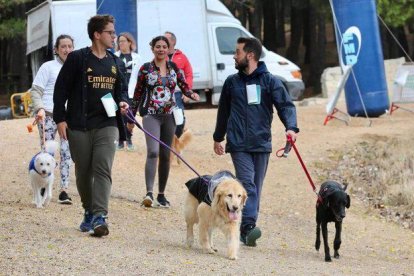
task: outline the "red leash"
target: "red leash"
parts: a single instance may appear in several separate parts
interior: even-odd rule
[[[287,141],[285,147],[280,149],[276,152],[276,156],[279,157],[287,157],[290,150],[291,150],[292,146],[304,171],[312,187],[313,191],[317,196],[318,198],[318,202],[322,202],[322,199],[316,190],[316,188],[312,179],[300,155],[295,144],[295,140],[294,142],[291,137],[288,134],[287,139]],[[280,154],[281,151],[283,151],[283,154]]]

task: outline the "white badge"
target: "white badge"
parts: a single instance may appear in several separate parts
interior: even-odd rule
[[[108,116],[108,117],[112,117],[116,116],[116,112],[118,109],[117,105],[113,98],[111,93],[109,93],[100,98],[103,104],[103,105]]]
[[[183,110],[180,108],[174,108],[173,110],[173,114],[176,125],[182,125],[184,121],[184,119]]]
[[[248,104],[251,105],[256,104],[260,104],[261,98],[261,92],[260,85],[252,84],[248,85],[246,85],[247,97]]]

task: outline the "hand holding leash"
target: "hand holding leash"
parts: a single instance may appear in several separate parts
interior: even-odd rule
[[[286,133],[286,139],[287,137],[286,143],[284,148],[280,148],[276,153],[276,156],[280,158],[282,157],[287,158],[290,151],[291,151],[292,145],[296,140],[297,134],[294,132],[290,130],[289,129]],[[280,152],[284,151],[283,152],[283,153]]]
[[[38,122],[42,122],[44,120],[45,116],[45,110],[42,108],[40,108],[37,113],[35,117],[35,121]]]

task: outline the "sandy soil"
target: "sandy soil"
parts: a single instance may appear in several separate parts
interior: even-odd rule
[[[109,217],[110,235],[103,238],[93,238],[77,230],[83,214],[75,185],[74,172],[71,177],[70,193],[75,204],[71,206],[63,206],[56,203],[57,192],[55,184],[54,198],[47,208],[39,210],[32,205],[27,170],[29,160],[39,149],[37,132],[29,134],[25,127],[32,119],[0,121],[0,163],[2,170],[0,177],[0,275],[104,275],[141,275],[158,274],[199,275],[203,274],[226,275],[414,275],[414,233],[394,223],[387,222],[376,213],[368,210],[363,202],[354,197],[343,226],[341,258],[325,264],[322,249],[320,253],[314,249],[315,229],[315,196],[312,192],[308,181],[296,157],[293,153],[286,159],[279,159],[272,155],[263,192],[261,211],[258,224],[262,228],[263,235],[255,249],[241,246],[239,260],[231,261],[225,258],[225,237],[220,233],[215,233],[215,243],[219,250],[218,254],[210,255],[202,253],[199,246],[189,250],[185,245],[185,226],[182,211],[183,200],[186,192],[185,181],[196,175],[182,164],[172,166],[167,192],[172,208],[168,210],[141,208],[139,202],[145,193],[144,175],[145,149],[143,133],[136,129],[133,139],[138,148],[136,152],[117,152],[113,171],[113,186]],[[319,100],[310,105],[298,107],[299,126],[301,131],[297,146],[311,173],[315,162],[326,156],[329,150],[336,149],[362,141],[365,135],[372,134],[387,136],[399,135],[414,136],[413,114],[398,110],[394,115],[373,119],[371,128],[366,119],[353,118],[348,127],[338,120],[329,122],[327,126],[322,125],[325,115],[324,100]],[[193,132],[195,138],[184,153],[184,158],[201,174],[211,174],[221,169],[234,170],[229,156],[217,157],[212,150],[212,136],[217,109],[195,109],[186,111],[189,127]],[[284,145],[283,129],[278,120],[274,120],[273,131],[274,143],[273,148],[278,149]],[[330,245],[333,240],[334,226],[330,225]]]

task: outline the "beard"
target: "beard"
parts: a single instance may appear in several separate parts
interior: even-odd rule
[[[239,62],[236,62],[235,64],[235,68],[240,71],[244,71],[248,66],[248,61],[246,57],[244,58]]]

